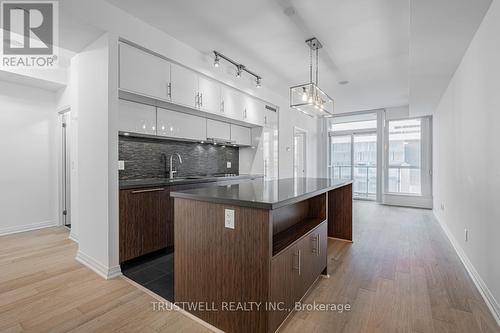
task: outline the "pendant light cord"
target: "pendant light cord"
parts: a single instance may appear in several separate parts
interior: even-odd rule
[[[310,67],[309,65],[310,73],[310,81],[312,84],[313,80],[313,73],[312,75],[313,69],[313,61],[312,50],[311,48],[309,49],[310,53]]]
[[[318,85],[318,73],[319,61],[318,63],[319,55],[318,57],[319,51],[318,53],[318,48],[316,48],[316,85]]]

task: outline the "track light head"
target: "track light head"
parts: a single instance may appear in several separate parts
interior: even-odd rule
[[[236,77],[239,78],[241,77],[242,71],[244,68],[244,66],[242,65],[237,65],[237,70]]]
[[[220,63],[220,58],[218,53],[214,52],[215,56],[214,61],[214,67],[219,67]]]
[[[261,79],[262,78],[258,77],[256,79],[256,87],[259,88],[261,87]]]

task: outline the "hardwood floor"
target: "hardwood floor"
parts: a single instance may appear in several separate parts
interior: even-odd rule
[[[281,328],[283,332],[500,332],[479,293],[430,211],[381,206],[368,202],[354,202],[354,244],[333,240],[329,240],[329,279],[320,279],[303,303],[349,303],[353,309],[348,312],[298,312]],[[69,238],[65,228],[50,228],[42,230],[0,237],[0,332],[112,332],[209,332],[206,328],[178,312],[152,312],[154,298],[120,278],[106,281],[74,260],[77,247]]]
[[[0,237],[0,332],[116,332],[210,332],[209,330],[176,311],[161,312],[153,311],[152,303],[155,299],[121,278],[117,278],[107,281],[74,260],[78,246],[68,238],[68,231],[64,228],[60,227]]]
[[[283,328],[284,332],[434,332],[500,332],[497,325],[457,255],[430,211],[426,210],[391,207],[368,202],[355,201],[353,212],[354,244],[333,241],[329,242],[329,279],[321,279],[314,290],[304,299],[303,303],[349,303],[353,309],[349,312],[338,313],[326,312],[298,312]]]

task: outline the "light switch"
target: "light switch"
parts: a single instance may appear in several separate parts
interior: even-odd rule
[[[229,160],[227,163],[227,168],[231,168],[231,163]]]
[[[119,160],[118,163],[118,170],[125,170],[125,164],[123,160]]]
[[[230,209],[225,209],[225,227],[227,228],[234,229],[235,227],[235,214],[234,210]]]

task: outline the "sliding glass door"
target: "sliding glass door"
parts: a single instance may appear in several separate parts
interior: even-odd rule
[[[371,133],[361,134],[353,134],[353,181],[353,192],[356,197],[373,200],[376,200],[377,182],[377,135],[375,131]]]
[[[337,136],[330,136],[330,159],[331,157],[330,166],[330,178],[337,180],[348,180],[352,179],[352,135],[341,135]]]
[[[363,133],[354,133],[347,135],[330,135],[330,178],[337,180],[353,180],[353,196],[357,198],[375,200],[377,192],[377,132],[367,132]]]

